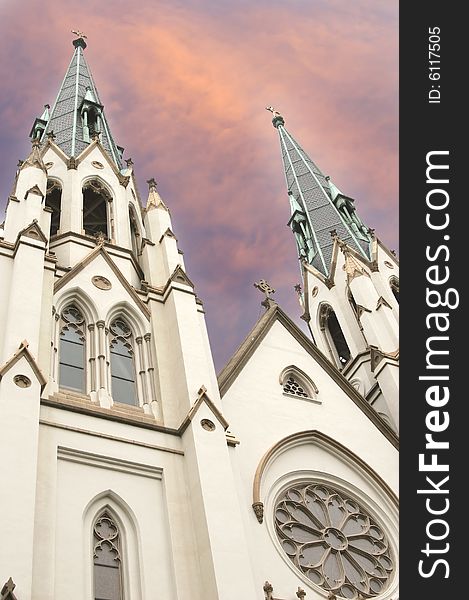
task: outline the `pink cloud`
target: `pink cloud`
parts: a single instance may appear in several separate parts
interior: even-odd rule
[[[70,29],[90,23],[87,56],[115,137],[134,160],[144,203],[146,179],[155,175],[161,193],[172,210],[174,226],[191,276],[205,302],[220,368],[257,315],[259,298],[251,283],[261,277],[270,278],[282,305],[295,317],[300,313],[292,287],[299,279],[294,239],[286,225],[289,214],[278,140],[264,107],[272,103],[284,113],[287,127],[317,163],[342,190],[355,198],[359,213],[391,248],[397,248],[397,25],[394,2],[297,2],[215,3],[207,1],[155,3],[144,0],[129,12],[127,3],[58,2],[25,0],[19,11],[17,3],[4,3],[0,10],[2,21],[2,60],[0,71],[5,97],[0,109],[3,127],[1,144],[9,156],[2,168],[2,197],[8,195],[17,159],[26,154],[28,129],[46,101],[52,103],[72,53]]]

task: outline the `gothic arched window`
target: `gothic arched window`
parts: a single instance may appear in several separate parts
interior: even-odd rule
[[[86,182],[83,188],[83,229],[85,234],[93,236],[104,235],[105,239],[109,239],[108,214],[108,205],[112,199],[111,194],[99,180],[91,180]]]
[[[137,405],[137,398],[135,376],[134,354],[132,344],[132,333],[130,328],[123,318],[119,317],[112,321],[110,327],[111,337],[110,344],[111,366],[111,377],[112,397],[113,401],[132,405]]]
[[[94,583],[94,596],[95,600],[122,600],[122,577],[120,543],[120,536],[119,529],[115,521],[108,511],[104,510],[96,520],[93,526],[93,549]]]
[[[303,372],[293,365],[283,370],[280,376],[280,384],[282,387],[284,395],[293,396],[309,400],[313,400],[317,402],[316,397],[318,393],[318,389],[314,382]]]
[[[138,258],[140,252],[140,248],[141,236],[139,230],[137,219],[135,213],[135,211],[132,206],[129,206],[129,218],[131,238],[132,250],[136,258]]]
[[[59,383],[60,387],[69,389],[80,392],[85,392],[85,323],[84,318],[80,310],[73,304],[64,309],[61,316],[62,320],[62,326],[60,334],[59,361]]]
[[[60,183],[55,180],[48,179],[47,184],[47,189],[46,193],[45,206],[52,210],[51,217],[50,232],[50,236],[57,235],[60,226],[61,206],[62,189]]]
[[[351,353],[335,313],[330,305],[322,305],[320,311],[320,328],[324,333],[335,359],[340,369],[349,361]]]
[[[391,278],[390,283],[391,290],[398,304],[399,302],[399,280],[396,278],[398,277],[395,277]]]

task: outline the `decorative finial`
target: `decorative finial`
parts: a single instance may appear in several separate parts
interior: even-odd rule
[[[264,583],[263,590],[265,594],[265,600],[273,600],[273,595],[272,597],[273,590],[273,586],[267,581]]]
[[[265,107],[266,109],[271,112],[273,116],[272,121],[273,126],[277,129],[279,125],[284,125],[285,123],[284,119],[280,112],[275,109],[271,106]]]
[[[294,289],[299,296],[301,296],[302,290],[301,284],[296,284],[295,286],[294,284]]]
[[[157,183],[155,179],[156,178],[149,178],[151,179],[147,180],[147,184],[149,185],[149,191],[156,190],[157,188]]]
[[[302,588],[298,587],[298,592],[297,590],[296,595],[300,600],[304,600],[306,593]]]
[[[101,231],[100,231],[95,235],[96,243],[98,246],[102,246],[106,240],[105,234]]]
[[[47,133],[47,137],[50,141],[54,141],[56,138],[56,136],[53,130],[51,130]]]
[[[76,38],[78,39],[73,40],[73,44],[75,48],[82,47],[84,50],[87,46],[85,40],[87,37],[84,33],[78,30],[72,30],[71,32],[78,37]]]
[[[338,230],[334,229],[330,231],[330,234],[333,239],[337,238],[338,236],[337,231]]]
[[[132,159],[133,158],[129,158],[125,160],[127,167],[130,168],[134,165],[134,163]]]
[[[101,132],[96,130],[92,133],[91,138],[94,142],[95,141],[99,142],[100,140],[100,136]]]
[[[252,505],[253,510],[257,519],[259,523],[263,523],[264,507],[263,502],[258,501],[260,502],[254,502]]]
[[[6,583],[3,586],[0,592],[2,599],[3,597],[7,598],[8,596],[12,597],[16,597],[12,594],[17,585],[13,582],[11,576]]]
[[[265,299],[261,303],[261,305],[268,309],[269,308],[277,303],[269,295],[275,293],[275,289],[271,287],[266,280],[262,279],[258,282],[256,282],[252,285],[258,289],[265,294]]]

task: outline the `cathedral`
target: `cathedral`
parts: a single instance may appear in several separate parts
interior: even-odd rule
[[[31,154],[19,162],[0,235],[0,423],[0,600],[398,600],[398,365],[399,268],[397,258],[359,218],[354,201],[325,176],[285,126],[285,118],[271,106],[273,133],[279,139],[291,216],[289,221],[304,281],[298,291],[306,335],[272,298],[272,288],[263,279],[256,284],[264,295],[262,315],[217,377],[206,328],[204,308],[185,267],[169,215],[170,199],[162,198],[152,178],[144,203],[138,192],[132,163],[114,139],[87,61],[85,36],[77,32],[72,58],[53,106],[47,105],[31,127]]]

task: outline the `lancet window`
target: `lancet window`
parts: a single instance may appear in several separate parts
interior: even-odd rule
[[[108,216],[110,202],[112,201],[112,197],[110,193],[102,183],[98,180],[91,180],[86,182],[83,188],[83,229],[85,234],[93,236],[103,235],[105,239],[110,239],[109,214]]]
[[[96,520],[93,527],[93,550],[94,584],[94,596],[95,600],[122,600],[122,584],[121,551],[120,546],[121,542],[119,529],[115,520],[108,511],[104,511]]]
[[[72,304],[67,307],[62,311],[61,318],[62,325],[60,333],[59,360],[59,381],[60,387],[73,390],[79,392],[85,392],[85,321],[83,315],[76,305]]]
[[[113,320],[110,326],[111,337],[110,342],[111,368],[111,392],[114,401],[132,405],[137,405],[137,399],[135,373],[135,367],[132,331],[127,323],[123,318],[120,317]]]

